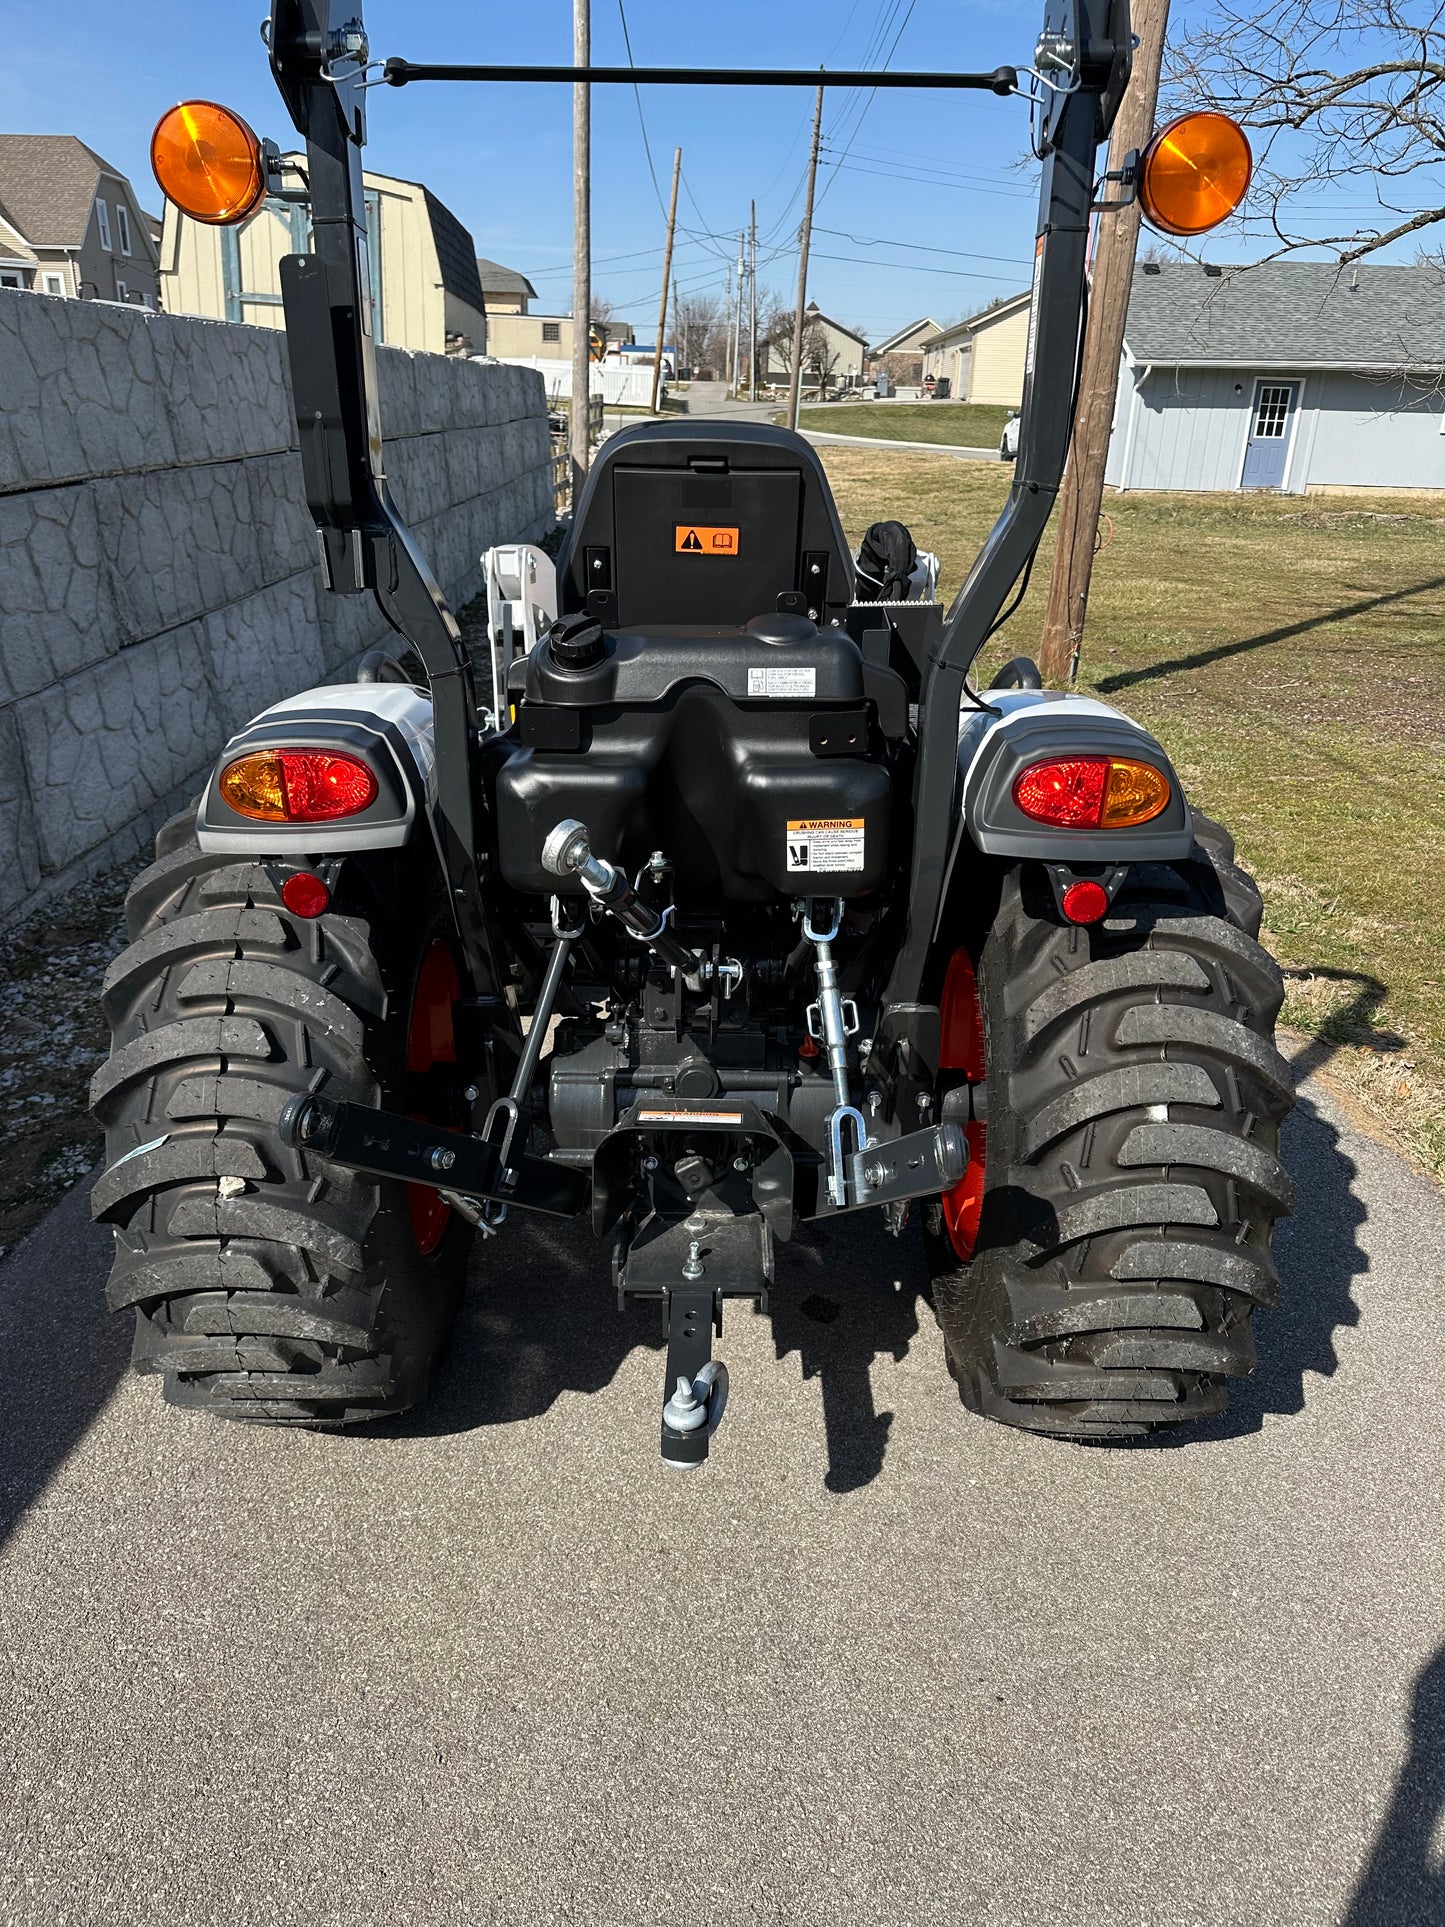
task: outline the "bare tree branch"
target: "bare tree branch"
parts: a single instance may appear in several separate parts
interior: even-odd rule
[[[1228,1],[1211,8],[1208,23],[1185,34],[1166,54],[1165,85],[1172,105],[1211,105],[1241,121],[1255,136],[1257,175],[1241,224],[1275,243],[1271,259],[1306,248],[1331,250],[1344,265],[1445,221],[1445,188],[1425,171],[1445,162],[1445,0],[1265,0],[1256,12]],[[1311,231],[1314,202],[1328,217],[1356,212],[1339,190],[1350,183],[1368,181],[1377,211],[1347,230],[1323,235]]]

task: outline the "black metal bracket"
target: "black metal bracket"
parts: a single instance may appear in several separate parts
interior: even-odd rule
[[[306,1094],[292,1099],[283,1107],[278,1128],[283,1143],[346,1168],[426,1186],[468,1201],[503,1203],[556,1216],[575,1217],[587,1209],[591,1184],[584,1172],[531,1154],[512,1154],[504,1165],[497,1145],[475,1135],[449,1131],[398,1114]]]

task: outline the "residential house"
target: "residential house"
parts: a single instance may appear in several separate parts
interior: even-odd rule
[[[374,243],[368,248],[374,334],[377,341],[422,352],[487,352],[488,325],[473,238],[457,218],[425,185],[367,171],[363,177],[367,226]],[[194,221],[167,202],[161,254],[163,298],[168,311],[280,328],[283,324],[279,263],[284,255],[310,251],[310,219],[305,205],[269,198],[240,226],[217,228]]]
[[[139,205],[128,179],[74,135],[0,135],[0,285],[60,296],[118,301],[155,308],[159,303],[158,262],[149,219]]]
[[[916,386],[922,381],[924,341],[940,332],[938,323],[931,318],[923,317],[911,323],[871,349],[867,357],[865,372],[874,375],[881,371],[886,371],[893,385]]]
[[[816,303],[810,303],[804,311],[802,390],[821,396],[830,390],[855,387],[861,383],[868,344],[866,338],[822,313]],[[776,386],[788,383],[790,377],[792,354],[792,326],[790,318],[768,342],[759,344],[761,379]]]
[[[1018,408],[1022,398],[1032,293],[1027,290],[998,300],[988,308],[924,339],[923,378],[947,379],[951,399]]]
[[[1433,267],[1275,261],[1244,268],[1141,262],[1134,271],[1106,479],[1116,487],[1195,490],[1272,489],[1285,492],[1369,488],[1445,489],[1445,274]]]
[[[495,313],[488,309],[489,353],[502,360],[526,362],[559,360],[570,364],[573,351],[572,319],[570,315],[537,315],[514,312]],[[590,325],[603,334],[610,351],[633,340],[633,329],[627,322],[612,319]]]
[[[483,257],[477,257],[476,264],[484,298],[485,311],[489,315],[528,315],[528,302],[538,298],[535,288],[523,274]]]

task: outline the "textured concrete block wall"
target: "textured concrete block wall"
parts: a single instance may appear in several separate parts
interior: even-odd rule
[[[11,920],[71,878],[143,854],[159,820],[186,798],[228,735],[266,704],[334,675],[391,633],[368,597],[331,597],[320,587],[313,530],[303,502],[283,340],[272,331],[0,290],[0,922]],[[479,553],[494,542],[535,539],[553,520],[543,382],[532,372],[383,349],[378,359],[387,469],[397,499],[454,606],[480,588]]]

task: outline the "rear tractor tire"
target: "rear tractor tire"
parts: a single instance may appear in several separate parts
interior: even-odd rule
[[[281,1142],[277,1122],[286,1099],[305,1091],[448,1118],[426,1094],[447,1090],[446,1062],[455,1060],[451,1008],[462,989],[441,898],[409,851],[345,866],[331,905],[317,918],[292,914],[262,864],[202,853],[188,811],[160,831],[156,862],[136,879],[127,897],[129,944],[107,972],[103,997],[112,1028],[112,1054],[92,1084],[92,1105],[106,1132],[106,1167],[93,1192],[94,1216],[115,1226],[116,1257],[107,1295],[112,1309],[136,1311],[135,1367],[163,1374],[166,1400],[228,1418],[309,1426],[348,1425],[403,1411],[424,1396],[462,1293],[471,1229],[426,1191],[345,1172]]]
[[[1025,1429],[1084,1439],[1136,1436],[1224,1410],[1228,1378],[1253,1371],[1252,1311],[1275,1304],[1280,1286],[1269,1254],[1273,1222],[1292,1207],[1292,1185],[1278,1158],[1280,1123],[1293,1103],[1290,1071],[1272,1043],[1283,980],[1259,942],[1261,899],[1220,826],[1198,817],[1192,857],[1176,865],[1137,865],[1105,920],[1087,928],[1063,921],[1042,871],[1025,865],[1004,874],[998,911],[982,942],[954,954],[943,996],[943,1059],[953,1083],[987,1077],[987,1122],[970,1126],[974,1161],[960,1186],[925,1213],[925,1234],[948,1361],[967,1407]]]

